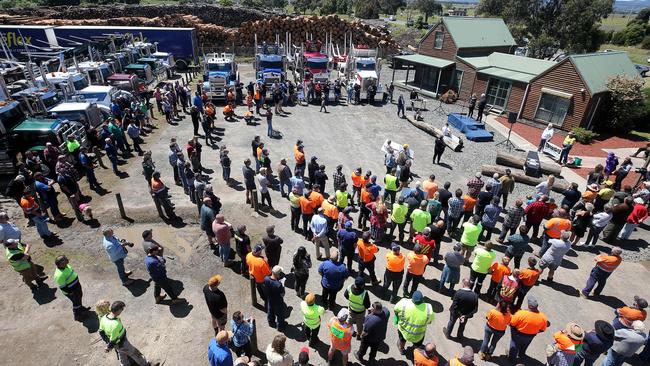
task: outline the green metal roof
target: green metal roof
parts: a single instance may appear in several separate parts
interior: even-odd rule
[[[18,125],[13,128],[12,131],[47,131],[52,129],[56,127],[60,123],[58,120],[48,119],[39,119],[31,118],[27,119]]]
[[[609,91],[606,85],[609,78],[618,75],[626,75],[633,78],[640,76],[629,58],[626,52],[599,52],[595,53],[573,55],[569,56],[570,61],[574,64],[576,69],[581,76],[593,96],[593,94]]]
[[[441,21],[445,24],[455,43],[458,48],[472,48],[485,47],[512,46],[517,45],[506,25],[502,18],[495,18],[465,17],[460,17],[443,17]]]
[[[143,69],[150,65],[147,64],[130,64],[126,66],[125,69]]]
[[[418,54],[414,54],[412,55],[405,55],[395,56],[394,59],[398,59],[408,63],[415,63],[433,67],[438,68],[445,68],[455,64],[455,62],[449,60],[432,57]]]
[[[480,57],[471,57],[459,58],[474,67],[478,72],[493,76],[526,83],[530,82],[533,78],[547,70],[556,64],[555,62],[502,53],[494,52],[488,56]]]

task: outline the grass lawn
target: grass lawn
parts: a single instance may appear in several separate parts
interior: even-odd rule
[[[627,25],[628,21],[634,19],[635,14],[610,14],[607,18],[603,18],[601,22],[601,29],[606,30],[611,30],[618,31],[622,29]]]
[[[631,130],[630,134],[641,137],[648,141],[650,141],[650,132],[644,131]]]
[[[626,51],[632,62],[645,65],[648,65],[647,59],[650,57],[650,50],[645,50],[637,47],[629,46],[619,46],[611,44],[603,44],[600,48],[601,51],[607,49],[612,49],[617,50]]]

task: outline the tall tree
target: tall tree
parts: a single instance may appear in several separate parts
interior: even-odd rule
[[[416,9],[423,13],[425,17],[424,21],[428,23],[428,17],[435,14],[440,14],[442,11],[442,5],[434,0],[416,0],[414,5]]]

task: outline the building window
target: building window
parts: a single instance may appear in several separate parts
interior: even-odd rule
[[[456,93],[460,93],[460,89],[462,82],[463,75],[464,75],[462,70],[455,69],[453,74],[451,82],[450,89],[454,90]]]
[[[563,123],[570,105],[570,99],[565,97],[546,93],[542,93],[536,114],[535,119],[561,126]]]
[[[434,48],[437,49],[442,49],[443,41],[444,37],[444,33],[442,32],[435,32]]]
[[[511,87],[511,82],[501,79],[494,78],[490,78],[487,89],[486,93],[487,103],[495,107],[505,110]]]

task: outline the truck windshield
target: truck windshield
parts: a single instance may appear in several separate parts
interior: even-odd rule
[[[328,62],[326,61],[307,61],[306,63],[306,67],[310,69],[323,70],[327,69],[328,67]]]
[[[70,121],[75,121],[79,122],[86,121],[87,123],[86,112],[84,111],[67,111],[63,112],[57,112],[57,118],[62,119],[66,119]]]
[[[208,66],[208,71],[231,71],[231,64],[229,63],[209,63]]]
[[[260,67],[263,69],[283,69],[283,62],[281,61],[260,61]]]
[[[25,115],[17,105],[16,107],[0,113],[0,120],[4,126],[7,131],[11,129],[17,125],[25,119]]]
[[[88,85],[87,79],[85,78],[81,78],[81,79],[74,81],[73,84],[75,90],[81,90],[87,87]]]
[[[100,69],[103,76],[103,79],[106,80],[111,74],[111,72],[109,68],[107,67]]]
[[[375,63],[373,62],[357,62],[356,64],[356,68],[359,70],[375,70]]]
[[[60,103],[60,100],[57,94],[54,94],[47,97],[45,97],[42,99],[46,109],[49,109],[55,106]]]

